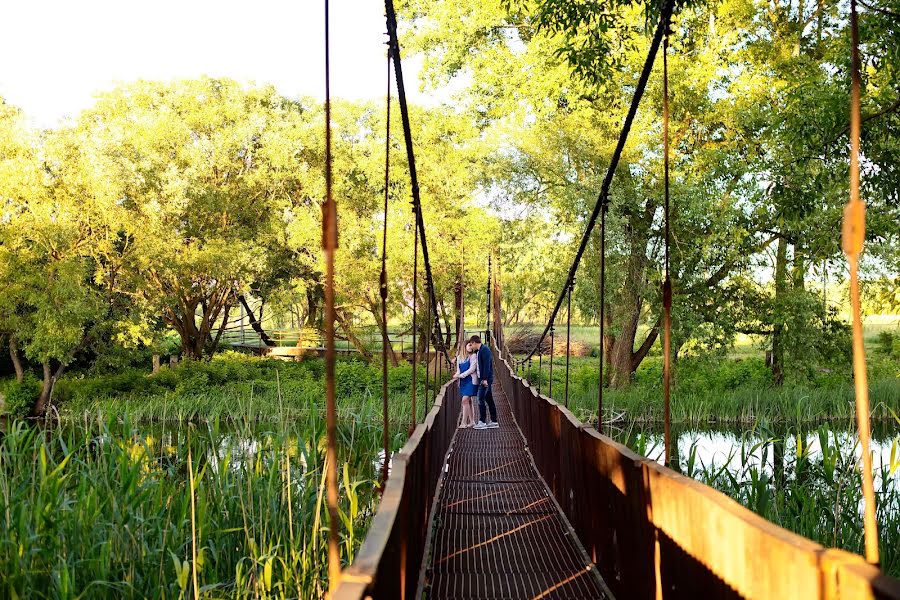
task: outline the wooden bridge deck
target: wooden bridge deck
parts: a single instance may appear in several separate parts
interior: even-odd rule
[[[430,558],[426,570],[426,596],[431,599],[516,599],[533,598],[600,599],[612,597],[536,468],[501,387],[495,384],[494,395],[498,410],[499,429],[459,430],[452,445],[435,510]]]

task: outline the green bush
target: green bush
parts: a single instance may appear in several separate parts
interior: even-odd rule
[[[60,394],[60,399],[65,400],[76,397],[86,399],[130,393],[143,392],[149,389],[152,385],[143,371],[131,370],[117,374],[92,377],[88,378],[71,380],[59,390]]]
[[[175,393],[182,395],[199,395],[208,391],[210,386],[210,379],[206,372],[199,371],[190,373],[188,376],[180,380],[176,386]]]
[[[155,374],[151,375],[149,379],[155,386],[164,390],[175,390],[176,387],[180,379],[179,375],[176,371],[169,368],[162,368]]]
[[[341,361],[336,365],[335,376],[336,395],[340,398],[345,398],[353,396],[360,396],[373,393],[376,385],[380,385],[380,377],[378,371],[365,363],[353,361]]]
[[[10,381],[4,386],[3,393],[5,397],[5,409],[6,413],[13,417],[24,417],[29,413],[35,401],[39,396],[41,392],[41,383],[34,375],[27,373],[21,383],[14,380]]]
[[[878,333],[876,340],[876,351],[877,351],[883,354],[892,355],[894,343],[896,335],[891,331],[885,330]]]
[[[877,343],[876,350],[880,353],[895,359],[900,359],[900,333],[889,331],[881,331],[877,337]]]

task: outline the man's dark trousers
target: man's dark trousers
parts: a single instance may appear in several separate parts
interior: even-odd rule
[[[496,408],[492,393],[491,385],[486,386],[480,385],[478,390],[478,394],[480,417],[481,422],[487,422],[486,417],[487,408],[490,412],[491,421],[497,422],[497,415]]]

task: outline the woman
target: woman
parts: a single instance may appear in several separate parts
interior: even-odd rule
[[[474,399],[477,394],[477,362],[471,344],[467,343],[465,347],[466,356],[458,355],[456,361],[456,371],[454,378],[460,380],[461,410],[458,425],[459,429],[471,427],[475,424]]]

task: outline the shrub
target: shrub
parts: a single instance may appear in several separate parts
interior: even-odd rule
[[[58,386],[60,399],[81,398],[89,400],[100,397],[112,396],[127,393],[146,391],[151,387],[151,383],[143,372],[135,370],[131,370],[116,374],[92,377],[81,379],[70,380],[62,386]]]
[[[352,396],[358,396],[374,392],[374,387],[378,382],[376,370],[365,363],[350,361],[341,361],[336,365],[335,372],[335,385],[336,395],[340,398],[346,398]]]
[[[5,409],[8,414],[14,418],[27,416],[41,391],[41,383],[33,374],[27,373],[21,383],[14,380],[7,383],[3,391],[5,398]]]
[[[157,387],[168,390],[175,390],[176,387],[180,379],[178,372],[169,368],[162,368],[157,373],[150,376],[149,380]]]
[[[208,375],[202,372],[195,372],[184,378],[179,381],[175,389],[176,393],[182,395],[200,395],[208,391],[210,385],[210,381]]]

